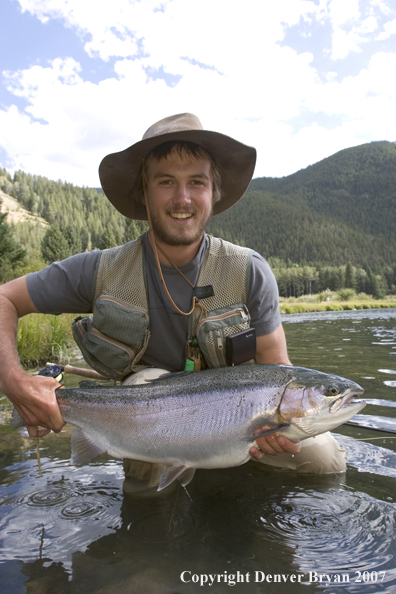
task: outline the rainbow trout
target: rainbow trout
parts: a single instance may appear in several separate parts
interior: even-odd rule
[[[363,389],[353,381],[309,369],[287,366],[257,364],[206,370],[198,373],[188,372],[170,374],[146,384],[115,387],[102,387],[91,382],[82,383],[79,388],[57,390],[57,399],[64,420],[77,428],[72,434],[72,462],[78,464],[104,452],[115,458],[130,458],[149,462],[170,464],[170,468],[161,475],[159,491],[178,478],[183,485],[188,484],[193,477],[196,468],[221,468],[241,465],[250,459],[249,450],[257,438],[272,433],[281,434],[292,440],[298,441],[331,430],[349,420],[365,406],[365,401],[354,401],[355,397],[363,393]],[[19,423],[14,419],[10,422],[15,426]]]

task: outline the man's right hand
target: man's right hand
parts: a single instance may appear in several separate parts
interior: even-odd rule
[[[0,387],[13,404],[25,423],[30,436],[37,436],[37,426],[43,427],[38,433],[40,437],[52,431],[59,432],[64,424],[56,399],[55,390],[61,386],[55,379],[43,376],[32,376],[26,373],[20,364],[16,346],[16,338],[18,326],[18,318],[31,313],[38,313],[27,289],[26,277],[21,277],[5,284],[0,287]]]
[[[3,391],[13,404],[15,408],[24,421],[29,434],[32,438],[37,435],[41,437],[47,434],[51,431],[60,432],[64,424],[64,422],[56,399],[55,390],[62,385],[53,378],[38,375],[34,376],[29,375],[22,371],[17,382],[12,383],[11,388],[8,383],[3,383]],[[42,428],[37,432],[37,426]]]

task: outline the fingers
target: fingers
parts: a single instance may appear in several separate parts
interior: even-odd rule
[[[52,402],[48,403],[48,411],[49,415],[48,422],[43,426],[48,428],[55,432],[55,433],[59,433],[64,425],[65,424],[62,417],[56,398],[53,399]]]
[[[257,439],[257,446],[252,446],[249,451],[251,456],[259,460],[263,457],[264,454],[269,455],[277,455],[286,452],[294,455],[300,452],[300,443],[293,442],[281,435],[272,434],[265,437]]]
[[[49,433],[51,433],[51,429],[39,429],[37,428],[39,427],[30,425],[26,427],[30,437],[43,437]]]

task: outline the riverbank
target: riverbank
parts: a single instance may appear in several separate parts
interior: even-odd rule
[[[63,314],[58,316],[43,314],[31,314],[20,319],[19,324],[17,338],[17,347],[20,359],[23,366],[28,368],[43,365],[49,361],[67,363],[70,358],[75,359],[76,349],[71,329],[71,324],[76,316],[75,314]]]
[[[396,295],[379,300],[371,299],[335,300],[323,301],[312,301],[300,300],[292,298],[286,300],[281,298],[279,306],[282,314],[287,314],[313,312],[330,311],[355,310],[367,309],[390,308],[396,308]]]

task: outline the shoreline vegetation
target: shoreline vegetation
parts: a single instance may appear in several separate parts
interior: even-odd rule
[[[286,298],[280,297],[279,307],[282,314],[287,314],[313,312],[332,311],[353,310],[387,308],[396,308],[396,295],[389,295],[380,299],[375,299],[370,295],[364,293],[356,294],[353,289],[346,288],[335,292],[328,290],[318,294],[310,295],[304,295],[297,298],[292,297]]]
[[[58,316],[43,314],[31,314],[20,319],[17,337],[17,347],[21,363],[26,368],[42,366],[49,362],[66,364],[82,356],[74,342],[71,329],[71,324],[77,314],[63,314]],[[367,295],[356,295],[354,291],[345,289],[337,293],[328,291],[315,295],[306,295],[299,298],[290,297],[286,299],[280,298],[280,310],[282,314],[287,314],[311,312],[353,310],[383,308],[396,308],[396,295],[386,297],[382,299],[374,299]]]

